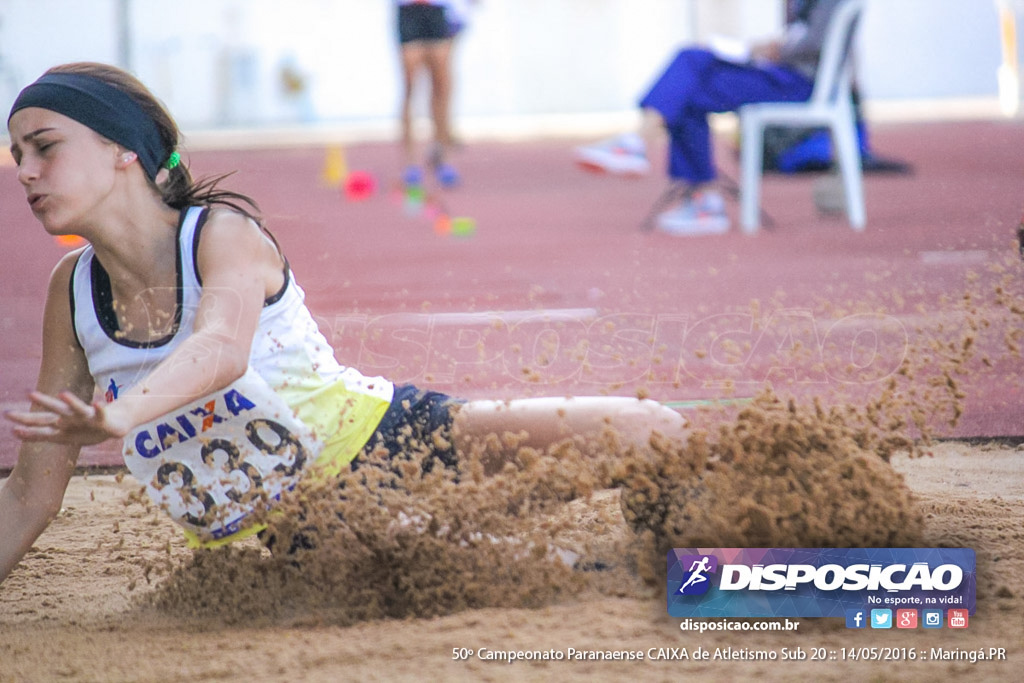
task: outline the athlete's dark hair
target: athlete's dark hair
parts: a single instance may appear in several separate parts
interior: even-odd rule
[[[198,205],[203,206],[220,205],[228,207],[250,218],[273,239],[263,222],[258,205],[252,198],[240,193],[220,188],[219,184],[233,173],[228,173],[194,180],[186,162],[183,158],[175,167],[162,171],[167,175],[160,183],[150,180],[168,206],[177,209]],[[166,151],[165,158],[178,149],[181,135],[179,128],[164,106],[141,81],[131,74],[119,68],[106,64],[90,62],[78,62],[51,67],[46,74],[78,74],[92,77],[120,90],[132,98],[155,123]]]

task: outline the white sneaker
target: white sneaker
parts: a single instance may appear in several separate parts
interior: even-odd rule
[[[722,234],[730,230],[730,222],[725,210],[724,198],[718,192],[703,192],[685,200],[677,207],[658,215],[657,228],[666,233],[679,236],[692,236]]]
[[[617,175],[640,176],[648,174],[652,167],[647,158],[644,142],[640,136],[634,133],[629,133],[590,145],[575,148],[575,157],[577,164],[589,171],[605,172]]]

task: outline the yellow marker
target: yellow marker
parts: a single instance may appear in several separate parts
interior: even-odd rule
[[[451,224],[451,234],[458,236],[467,237],[473,235],[476,230],[476,224],[475,220],[469,217],[457,217],[452,219]]]
[[[322,171],[322,182],[326,185],[332,187],[337,187],[347,179],[348,175],[348,169],[343,147],[338,146],[327,148]]]

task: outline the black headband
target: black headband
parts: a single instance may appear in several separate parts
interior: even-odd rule
[[[35,107],[46,109],[70,117],[104,137],[135,153],[150,179],[154,179],[170,153],[163,144],[156,124],[128,94],[100,79],[87,75],[71,73],[53,73],[44,75],[22,90],[13,105],[7,121],[20,109]]]

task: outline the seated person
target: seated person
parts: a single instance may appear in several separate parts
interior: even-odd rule
[[[721,233],[730,229],[722,194],[709,188],[717,175],[713,163],[708,113],[734,111],[748,103],[772,101],[804,101],[810,97],[822,45],[832,16],[843,0],[789,0],[786,28],[782,39],[753,47],[748,55],[726,54],[723,50],[688,48],[680,51],[640,101],[642,116],[640,130],[576,150],[576,162],[588,169],[624,175],[645,175],[651,170],[647,150],[661,130],[667,131],[669,139],[668,172],[671,179],[684,185],[684,197],[680,205],[658,216],[657,227],[663,231],[683,235]]]

